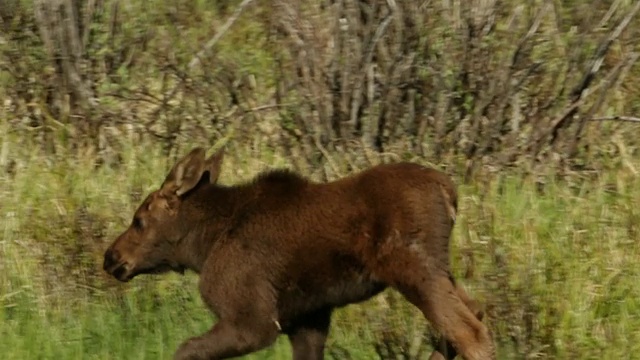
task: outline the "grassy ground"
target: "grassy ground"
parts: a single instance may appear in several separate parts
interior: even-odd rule
[[[124,227],[142,196],[161,182],[169,165],[157,146],[125,147],[121,167],[94,166],[93,156],[69,156],[63,152],[45,158],[30,144],[0,134],[0,165],[15,160],[15,170],[0,173],[0,352],[4,359],[169,359],[180,342],[207,329],[214,322],[197,295],[194,276],[142,277],[124,285],[107,278],[100,269],[102,251]],[[640,287],[636,286],[639,278],[640,181],[630,168],[606,172],[588,181],[555,182],[551,176],[543,179],[546,184],[509,175],[480,178],[468,185],[459,185],[461,209],[452,244],[452,259],[455,272],[472,295],[486,304],[489,324],[495,333],[500,359],[528,358],[581,359],[640,359]],[[333,358],[376,359],[374,343],[393,343],[409,352],[418,350],[426,326],[418,314],[391,291],[360,306],[347,307],[337,313],[328,347]],[[248,178],[267,166],[289,165],[286,159],[246,153],[228,158],[221,180],[228,183]],[[290,359],[289,346],[284,337],[273,347],[248,359]]]

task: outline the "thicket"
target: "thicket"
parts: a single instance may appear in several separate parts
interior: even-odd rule
[[[520,165],[530,170],[558,163],[571,169],[595,168],[600,162],[619,159],[621,136],[636,129],[623,122],[636,120],[638,90],[634,80],[638,47],[638,3],[630,1],[317,1],[176,1],[169,4],[157,1],[3,0],[0,14],[5,106],[11,110],[11,129],[39,139],[45,153],[53,152],[57,146],[91,147],[104,161],[113,162],[121,147],[118,141],[127,135],[150,137],[164,143],[170,154],[181,138],[210,142],[236,129],[235,137],[240,143],[258,142],[316,165],[330,161],[333,151],[356,156],[366,148],[378,152],[410,153],[441,163],[454,154],[472,170],[487,165],[498,168]]]
[[[0,319],[4,318],[5,346],[26,349],[43,324],[54,323],[62,342],[70,333],[80,338],[77,353],[117,348],[131,356],[143,356],[144,349],[126,342],[144,326],[121,319],[129,329],[119,333],[124,344],[95,341],[118,327],[114,312],[158,315],[147,323],[162,329],[148,334],[158,343],[154,355],[168,357],[170,346],[191,332],[172,333],[176,308],[200,312],[197,295],[176,280],[143,280],[125,287],[107,280],[100,270],[102,250],[125,223],[142,195],[157,184],[173,161],[194,145],[215,146],[226,143],[229,155],[228,181],[247,178],[266,166],[287,165],[319,180],[333,179],[374,163],[404,159],[433,164],[449,172],[461,186],[462,212],[451,249],[457,274],[486,305],[489,319],[504,357],[569,357],[632,356],[640,333],[634,284],[639,215],[633,204],[640,202],[637,177],[640,88],[636,85],[640,39],[639,2],[628,0],[534,0],[500,1],[327,0],[312,2],[297,0],[179,0],[168,2],[153,0],[0,0],[0,93],[3,99],[0,120],[0,211],[6,223],[0,238]],[[336,358],[366,358],[374,353],[384,358],[415,358],[430,345],[423,326],[394,294],[386,294],[366,310],[347,310],[338,321],[338,332],[350,341],[331,340],[330,351]],[[49,346],[37,355],[83,356]],[[189,329],[205,330],[211,321],[196,318]],[[366,331],[352,324],[356,317],[373,325]],[[103,310],[101,329],[88,314]],[[39,308],[42,318],[28,311]]]

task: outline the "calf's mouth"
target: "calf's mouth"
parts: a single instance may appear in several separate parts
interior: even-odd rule
[[[121,282],[127,282],[133,278],[135,275],[131,272],[129,270],[126,262],[122,262],[114,265],[109,268],[105,268],[105,271]]]
[[[122,263],[112,270],[111,274],[117,279],[122,282],[128,282],[132,277],[126,266],[127,265],[126,263]]]
[[[118,280],[122,282],[127,282],[133,278],[132,273],[129,269],[129,265],[126,261],[122,260],[118,252],[112,249],[109,249],[105,252],[103,266],[103,270]]]
[[[181,274],[184,274],[185,268],[178,264],[167,261],[162,261],[156,264],[141,267],[133,266],[126,261],[122,260],[117,252],[112,250],[106,250],[103,266],[104,271],[111,275],[118,280],[122,282],[127,282],[141,274],[159,274],[171,271],[174,271]]]

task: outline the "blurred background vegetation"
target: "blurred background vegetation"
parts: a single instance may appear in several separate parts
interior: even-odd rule
[[[626,0],[420,0],[273,0],[145,0],[0,0],[0,351],[7,359],[169,359],[180,341],[206,330],[214,320],[201,303],[194,274],[141,278],[119,285],[101,271],[103,250],[126,225],[142,197],[160,183],[174,160],[196,145],[228,148],[222,183],[243,181],[270,167],[289,166],[318,181],[331,180],[383,161],[410,160],[444,169],[459,184],[461,213],[450,248],[454,271],[471,294],[483,303],[502,359],[631,359],[640,357],[640,296],[638,260],[640,253],[639,109],[640,42],[639,1]],[[392,290],[366,303],[338,311],[328,346],[329,359],[420,359],[430,350],[432,332],[420,315]],[[277,345],[250,358],[290,359],[284,338]]]

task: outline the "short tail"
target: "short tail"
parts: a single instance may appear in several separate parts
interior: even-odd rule
[[[454,224],[457,216],[458,206],[458,202],[456,190],[451,186],[446,185],[441,183],[440,185],[440,189],[444,198],[447,209],[448,214]]]

